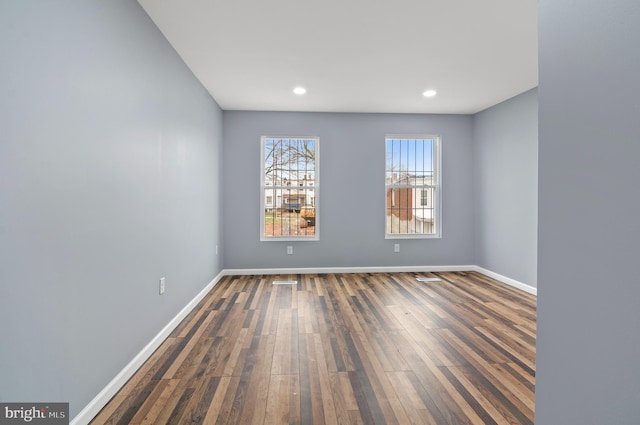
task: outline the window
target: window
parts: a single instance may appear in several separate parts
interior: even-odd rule
[[[385,179],[386,199],[386,238],[419,238],[440,237],[441,228],[440,197],[441,192],[440,153],[440,139],[436,136],[387,136],[385,140],[386,148],[386,175]]]
[[[262,158],[261,189],[261,240],[318,240],[318,223],[316,215],[318,206],[318,157],[319,139],[315,137],[271,137],[263,136],[261,140]]]
[[[421,196],[420,206],[425,206],[429,205],[428,198],[429,189],[422,189],[420,190]]]

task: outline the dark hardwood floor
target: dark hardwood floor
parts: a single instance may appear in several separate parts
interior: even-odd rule
[[[510,424],[534,424],[536,298],[473,272],[449,272],[445,273],[337,274],[278,276],[228,276],[222,279],[132,378],[93,420],[92,424]],[[297,279],[298,285],[272,285],[273,280]],[[437,282],[417,282],[418,276],[442,278]]]

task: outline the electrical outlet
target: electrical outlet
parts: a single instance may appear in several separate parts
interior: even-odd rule
[[[287,246],[287,253],[288,255],[292,255],[293,253],[293,246]]]
[[[164,294],[165,290],[165,277],[161,277],[159,281],[159,293],[160,295]]]
[[[215,254],[218,255],[218,245],[216,245],[215,248]]]
[[[395,253],[399,253],[400,251],[400,244],[395,244],[394,247],[394,251]]]

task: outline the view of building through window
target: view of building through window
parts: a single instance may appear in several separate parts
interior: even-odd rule
[[[294,138],[262,137],[263,166],[262,181],[262,221],[261,240],[284,239],[318,239],[316,212],[317,208],[318,170],[318,137]]]
[[[386,141],[386,234],[387,238],[404,237],[438,237],[440,232],[439,203],[440,192],[439,181],[439,138],[434,136],[413,137],[395,136],[387,136]]]

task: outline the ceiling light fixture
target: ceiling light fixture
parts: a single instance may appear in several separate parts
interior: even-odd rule
[[[423,96],[426,97],[433,97],[438,93],[434,90],[430,89],[423,92]]]
[[[302,95],[306,93],[306,89],[303,87],[297,87],[292,91],[297,95]]]

